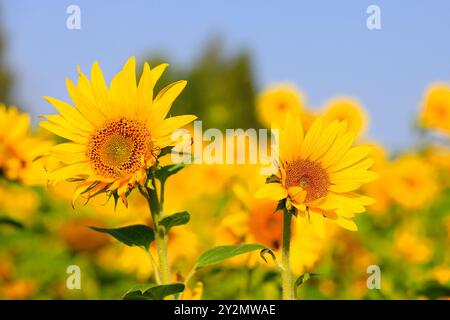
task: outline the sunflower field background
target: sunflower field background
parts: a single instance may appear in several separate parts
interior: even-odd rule
[[[422,97],[409,107],[413,112],[402,119],[414,129],[411,145],[391,149],[382,139],[371,136],[370,125],[390,117],[388,110],[381,116],[374,117],[361,98],[338,88],[319,105],[310,105],[307,91],[289,79],[260,85],[254,52],[245,49],[229,52],[223,37],[215,36],[203,42],[195,59],[186,64],[174,62],[157,83],[155,92],[181,78],[189,84],[171,108],[172,115],[194,114],[203,122],[203,128],[267,128],[290,113],[299,117],[306,131],[319,116],[328,121],[346,120],[350,129],[356,133],[355,145],[370,144],[374,146],[369,156],[375,160],[371,169],[380,175],[378,179],[363,186],[360,192],[376,200],[354,218],[358,231],[349,231],[326,222],[326,235],[321,239],[308,224],[301,235],[293,237],[291,253],[292,273],[297,277],[306,273],[314,275],[297,289],[298,299],[448,299],[450,295],[450,102],[450,73],[447,56],[444,67],[446,77],[431,79],[422,90],[411,94]],[[7,63],[8,43],[15,41],[2,23],[0,33],[0,299],[118,299],[134,285],[153,282],[152,263],[145,251],[122,244],[105,234],[91,230],[88,226],[111,228],[119,226],[151,223],[146,201],[134,190],[128,197],[128,206],[97,196],[88,202],[82,196],[72,205],[75,184],[65,181],[53,186],[48,183],[47,168],[53,165],[40,156],[64,140],[41,128],[35,114],[47,114],[29,105],[19,105],[15,88],[21,81],[20,72]],[[255,198],[255,194],[265,180],[257,165],[192,164],[167,180],[165,210],[172,212],[189,211],[190,224],[171,229],[168,237],[169,257],[174,279],[185,278],[201,253],[214,246],[258,243],[271,248],[276,256],[280,256],[282,221],[276,201]],[[280,277],[270,256],[264,261],[257,251],[199,271],[183,294],[182,299],[280,299]],[[135,52],[139,71],[147,63],[152,67],[171,60],[171,54]],[[67,267],[77,265],[82,271],[82,288],[72,291],[66,287]],[[371,290],[367,288],[368,268],[371,264],[379,266],[381,271],[381,290]]]

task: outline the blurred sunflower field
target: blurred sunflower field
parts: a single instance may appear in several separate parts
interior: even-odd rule
[[[58,99],[42,94],[51,106],[37,119],[14,100],[14,70],[5,63],[1,53],[8,48],[0,40],[0,299],[121,299],[126,294],[144,294],[144,287],[182,282],[184,290],[174,292],[177,299],[324,299],[449,299],[450,293],[450,84],[437,79],[418,93],[422,98],[416,102],[414,115],[403,120],[411,123],[417,137],[412,147],[390,150],[383,141],[372,138],[368,131],[372,124],[383,119],[373,117],[359,97],[340,94],[340,88],[319,106],[309,104],[308,94],[292,81],[274,82],[267,86],[259,86],[252,54],[246,51],[227,54],[220,39],[214,39],[203,49],[197,60],[187,66],[165,65],[171,59],[163,54],[126,58],[120,70],[105,70],[100,59],[67,81],[68,99]],[[261,129],[281,128],[278,172],[269,178],[263,175],[259,164],[221,164],[195,163],[178,167],[170,162],[170,134],[180,127],[195,135],[194,121],[202,121],[203,129],[215,128],[224,132],[228,128]],[[244,250],[214,263],[201,261],[211,249],[232,246]],[[71,265],[81,270],[80,288],[70,288]],[[380,269],[380,287],[370,289],[369,280],[373,265]],[[286,215],[289,215],[290,253],[286,275]],[[137,235],[124,233],[119,228],[136,225],[147,228]],[[285,280],[294,292],[286,293]],[[241,245],[259,244],[250,250]],[[145,239],[148,229],[152,230],[151,239]],[[203,150],[209,142],[202,141]]]

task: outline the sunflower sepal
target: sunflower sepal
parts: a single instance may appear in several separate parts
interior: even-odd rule
[[[111,198],[112,197],[114,201],[114,210],[118,209],[117,208],[118,200],[119,200],[119,196],[117,192],[118,191],[113,191],[115,192],[110,192],[109,194],[109,198]]]
[[[266,184],[271,183],[280,183],[280,179],[279,177],[275,175],[270,175],[272,176],[267,177],[265,182]]]
[[[147,179],[144,184],[145,188],[151,190],[155,190],[155,187],[153,182],[152,179]],[[147,193],[148,195],[148,192]]]
[[[173,148],[174,147],[169,146],[171,147],[165,147],[161,149],[160,150],[158,156],[158,157],[162,157],[171,153]]]
[[[168,165],[161,167],[154,171],[155,178],[159,180],[162,184],[171,176],[177,173],[186,167],[186,164],[182,163],[178,164],[174,164]]]
[[[297,299],[298,299],[298,288],[312,278],[313,277],[321,275],[317,273],[304,273],[298,277],[294,284],[294,298]]]
[[[285,209],[289,212],[295,211],[295,209],[294,205],[293,205],[291,200],[288,198],[284,199],[285,201],[285,206],[280,209]]]

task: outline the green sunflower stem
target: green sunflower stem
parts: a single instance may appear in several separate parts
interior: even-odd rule
[[[167,284],[171,282],[170,268],[168,260],[167,238],[166,233],[164,227],[160,227],[156,229],[156,243],[157,247],[158,259],[160,267],[160,272],[161,280],[162,284]]]
[[[291,231],[291,226],[292,214],[285,208],[283,211],[283,227],[282,250],[282,296],[283,300],[293,300],[293,289],[292,276],[290,264],[290,253]]]
[[[155,179],[153,174],[152,176],[152,188],[147,187],[148,201],[154,225],[155,231],[155,239],[157,251],[158,260],[159,264],[159,278],[162,284],[167,284],[171,282],[171,275],[169,262],[168,255],[168,236],[167,231],[164,226],[160,225],[160,219],[163,209],[162,205],[164,204],[159,200],[156,188]],[[165,190],[161,187],[161,193]],[[161,200],[163,200],[163,196],[161,196]]]

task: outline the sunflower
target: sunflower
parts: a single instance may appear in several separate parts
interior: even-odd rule
[[[450,148],[446,146],[442,145],[434,144],[436,145],[429,145],[425,151],[425,160],[431,164],[435,168],[438,173],[441,184],[447,187],[450,187]]]
[[[153,92],[156,83],[168,65],[163,63],[150,70],[149,64],[144,64],[142,75],[137,84],[135,75],[136,63],[133,56],[125,64],[123,68],[112,80],[108,89],[97,61],[92,66],[90,81],[80,70],[77,85],[67,80],[68,91],[75,107],[65,102],[49,97],[45,97],[60,113],[43,117],[48,121],[41,122],[41,126],[59,136],[70,141],[52,147],[50,154],[62,163],[62,167],[50,173],[49,178],[52,184],[68,179],[79,182],[74,193],[74,200],[81,194],[87,194],[88,198],[104,192],[117,195],[127,204],[126,196],[132,188],[138,184],[145,184],[147,177],[147,169],[155,165],[161,150],[177,143],[171,140],[171,134],[177,129],[193,121],[197,117],[189,115],[166,118],[173,102],[186,86],[186,81],[178,81],[162,89],[154,99]]]
[[[390,195],[395,202],[408,209],[419,209],[429,204],[435,199],[439,192],[440,187],[437,178],[436,168],[417,155],[411,154],[405,154],[393,162],[389,169],[390,183],[388,190]]]
[[[331,122],[335,120],[342,121],[347,119],[348,125],[348,130],[354,132],[358,135],[362,135],[365,131],[367,126],[368,118],[365,110],[359,101],[353,98],[349,97],[337,97],[332,99],[326,104],[325,109],[324,115],[325,119]]]
[[[51,145],[50,141],[37,137],[30,136],[30,119],[28,114],[20,112],[14,106],[8,107],[0,102],[0,171],[8,180],[17,181],[32,185],[36,184],[45,183],[44,175],[40,174],[41,170],[37,161],[35,161],[41,154],[47,152]]]
[[[257,111],[260,121],[265,125],[269,127],[274,123],[278,124],[282,122],[288,112],[294,115],[300,115],[304,109],[305,103],[305,99],[303,95],[295,86],[288,84],[281,84],[269,87],[260,94],[257,100]]]
[[[271,249],[278,260],[281,256],[282,228],[282,217],[276,209],[278,202],[270,199],[245,199],[248,208],[240,211],[236,208],[229,209],[232,213],[226,215],[219,224],[214,233],[217,245],[224,245],[244,243],[258,243],[266,246]],[[320,258],[323,251],[323,246],[326,240],[320,239],[310,226],[305,225],[299,230],[293,229],[292,245],[293,249],[292,260],[292,272],[299,275],[306,270],[310,270],[317,262]],[[259,253],[253,253],[249,256],[241,256],[233,258],[230,263],[236,265],[247,265],[252,267],[259,263],[265,266],[272,266],[271,259],[267,259],[268,263],[263,262]]]
[[[257,198],[269,198],[280,201],[285,199],[285,205],[288,210],[294,210],[298,218],[296,224],[300,225],[301,218],[306,218],[310,221],[318,235],[323,237],[325,232],[324,220],[329,219],[345,229],[357,230],[356,224],[351,220],[355,213],[365,212],[365,206],[373,204],[373,199],[353,192],[366,183],[375,180],[379,175],[369,169],[374,161],[367,156],[373,147],[366,145],[351,147],[355,138],[355,133],[347,130],[347,121],[334,121],[329,124],[321,117],[316,119],[305,135],[300,118],[288,114],[284,125],[280,132],[278,168],[277,174],[269,178],[267,183],[255,194]]]
[[[397,230],[394,235],[394,249],[397,254],[402,258],[408,262],[413,263],[424,263],[428,261],[431,257],[433,253],[433,249],[431,241],[427,238],[421,235],[419,232],[420,229],[414,224],[408,224]]]
[[[447,134],[450,134],[450,86],[445,84],[434,84],[428,88],[425,94],[422,104],[422,110],[420,118],[420,122],[424,127],[434,129]]]

